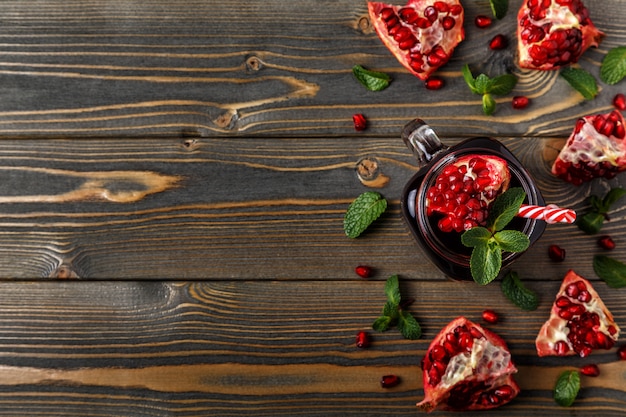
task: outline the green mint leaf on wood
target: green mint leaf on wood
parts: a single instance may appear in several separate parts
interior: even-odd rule
[[[388,302],[393,305],[398,306],[401,301],[401,297],[399,285],[399,280],[397,275],[393,275],[386,281],[384,289],[387,297]]]
[[[561,70],[560,75],[576,90],[587,100],[595,98],[598,93],[598,87],[594,76],[587,71],[581,68],[566,67]]]
[[[462,68],[462,75],[471,92],[475,94],[482,95],[482,107],[484,115],[490,115],[494,113],[496,108],[496,102],[493,95],[505,95],[511,92],[517,82],[517,77],[512,74],[505,74],[491,78],[484,74],[479,74],[476,78],[473,75],[467,63]]]
[[[388,87],[391,81],[391,77],[387,74],[380,72],[368,70],[360,65],[355,65],[352,69],[354,75],[361,84],[365,86],[368,90],[373,91],[379,91],[383,90]]]
[[[521,187],[513,187],[498,196],[489,210],[488,224],[495,231],[500,231],[517,215],[526,195]]]
[[[568,407],[573,404],[578,394],[580,387],[580,374],[574,370],[570,370],[568,371],[564,371],[559,377],[556,383],[553,393],[556,403],[564,407]]]
[[[510,93],[513,89],[517,83],[517,77],[512,74],[503,74],[490,79],[488,85],[487,93],[498,95],[505,95]]]
[[[422,334],[421,328],[419,324],[413,316],[409,313],[405,311],[400,311],[398,319],[398,328],[401,334],[407,339],[412,340],[416,340],[420,338]]]
[[[626,287],[626,264],[623,263],[615,259],[602,255],[595,255],[593,261],[593,268],[595,273],[611,288],[619,288]]]
[[[380,332],[383,332],[389,329],[390,326],[393,319],[391,316],[388,316],[382,315],[375,320],[372,326],[373,329]]]
[[[483,94],[477,89],[476,85],[476,81],[472,74],[468,64],[465,64],[461,69],[463,77],[471,92],[475,94]]]
[[[578,218],[575,223],[579,229],[588,234],[595,234],[600,231],[604,223],[608,218],[607,214],[610,210],[612,205],[616,203],[621,198],[626,194],[626,189],[617,187],[612,189],[601,199],[600,197],[593,195],[589,197],[589,201],[591,208],[588,212]]]
[[[487,93],[482,95],[482,105],[483,113],[488,116],[493,114],[495,112],[496,106],[496,102],[492,95]]]
[[[600,69],[600,79],[607,84],[612,85],[616,84],[622,80],[626,75],[626,46],[622,46],[610,49],[603,59]]]
[[[422,333],[420,325],[416,320],[409,312],[405,311],[401,308],[401,297],[399,285],[399,280],[397,275],[393,275],[386,281],[384,290],[387,297],[387,301],[383,307],[381,316],[376,319],[372,324],[372,328],[377,331],[387,331],[391,326],[396,325],[403,336],[408,339],[414,340],[420,338]]]
[[[496,19],[502,19],[506,14],[508,10],[508,0],[489,0],[490,4],[493,15]]]
[[[344,230],[346,235],[351,238],[356,238],[368,228],[387,208],[387,201],[379,193],[370,191],[364,193],[359,196],[350,204],[344,217]]]
[[[506,298],[508,298],[513,304],[526,311],[533,311],[537,309],[539,304],[539,298],[536,293],[524,286],[517,273],[513,271],[509,271],[504,277],[501,284],[501,289]]]

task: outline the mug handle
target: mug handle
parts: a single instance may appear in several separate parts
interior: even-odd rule
[[[412,152],[416,158],[420,168],[429,162],[440,152],[447,150],[448,146],[442,144],[439,138],[432,128],[421,119],[416,118],[405,125],[402,131],[401,136],[405,144]]]

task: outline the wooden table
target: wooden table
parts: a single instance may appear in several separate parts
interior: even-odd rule
[[[625,176],[573,187],[549,174],[550,163],[579,116],[609,111],[614,94],[625,91],[624,81],[612,87],[602,83],[597,98],[586,101],[557,73],[522,70],[515,65],[515,15],[521,1],[512,1],[506,18],[481,31],[472,24],[476,14],[489,14],[488,1],[465,1],[467,37],[440,73],[447,86],[431,92],[398,64],[371,29],[364,0],[304,1],[254,0],[243,2],[160,0],[4,0],[0,7],[0,175],[0,342],[0,416],[410,416],[420,414],[414,404],[423,398],[420,361],[430,341],[446,323],[460,314],[477,321],[486,306],[499,312],[503,321],[490,327],[507,340],[519,369],[520,396],[506,407],[487,413],[491,416],[622,416],[626,408],[626,362],[617,361],[616,348],[584,358],[537,358],[533,342],[566,271],[571,268],[592,281],[621,326],[626,329],[625,290],[611,290],[592,271],[595,239],[568,225],[553,225],[514,267],[526,285],[541,295],[540,308],[528,314],[503,297],[498,281],[486,286],[450,281],[424,257],[401,218],[399,200],[404,183],[417,171],[414,159],[399,137],[403,125],[416,116],[426,120],[449,145],[469,136],[488,135],[503,141],[530,170],[548,202],[580,210],[587,208],[586,197],[624,184]],[[374,334],[371,348],[355,349],[355,333],[370,329],[384,302],[383,282],[398,273],[404,296],[417,299],[410,309],[423,327],[422,339],[404,340],[397,330]],[[597,77],[601,60],[610,48],[626,44],[624,0],[586,0],[595,24],[608,35],[599,48],[588,51],[579,64]],[[459,72],[464,63],[497,74],[509,67],[520,80],[513,93],[499,99],[495,115],[483,116],[479,97],[470,93]],[[343,232],[343,216],[350,202],[364,191],[377,190],[390,202],[387,212],[361,237],[349,240]],[[551,392],[558,373],[589,363],[599,363],[602,375],[586,379],[573,408],[557,407]],[[618,241],[614,257],[626,262],[626,203],[622,201],[603,230]],[[352,76],[355,63],[392,75],[391,86],[382,92],[367,91]],[[356,178],[355,163],[363,157],[376,157],[388,182],[380,188],[367,187]],[[498,32],[508,36],[512,44],[505,51],[491,51],[486,44]],[[565,263],[549,261],[546,247],[554,242],[568,251]],[[525,111],[511,110],[511,95],[525,94],[533,100]],[[392,373],[403,379],[395,389],[380,388],[380,376]],[[372,265],[376,275],[365,281],[353,272],[358,264]],[[354,113],[363,113],[369,122],[366,131],[356,132],[351,119]]]

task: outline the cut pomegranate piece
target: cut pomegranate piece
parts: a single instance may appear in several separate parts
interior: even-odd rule
[[[432,341],[422,362],[423,380],[425,399],[416,405],[427,413],[436,409],[451,410],[478,410],[495,408],[507,403],[517,396],[520,390],[512,375],[517,372],[506,343],[496,334],[463,317],[458,317],[447,325]]]
[[[464,10],[458,0],[410,0],[405,6],[401,7],[379,2],[369,2],[368,7],[370,19],[379,37],[401,64],[420,79],[425,80],[440,67],[448,62],[455,48],[464,38]]]
[[[518,25],[517,29],[519,66],[523,68],[546,70],[556,69],[578,61],[581,55],[591,46],[597,47],[605,34],[596,28],[589,17],[589,12],[580,0],[524,0],[518,14]]]
[[[461,232],[479,225],[485,225],[487,220],[489,207],[497,196],[508,189],[511,175],[507,163],[504,159],[490,155],[484,155],[470,154],[459,158],[445,167],[437,177],[434,184],[427,190],[425,206],[427,215],[431,216],[437,213],[444,216],[438,222],[438,228],[444,232]]]
[[[559,356],[578,355],[582,357],[588,356],[595,349],[611,349],[619,337],[620,330],[613,317],[589,281],[570,270],[565,276],[552,307],[549,319],[542,326],[536,339],[537,352],[539,356]]]
[[[572,133],[561,150],[552,167],[552,173],[562,179],[577,185],[597,177],[613,178],[617,173],[626,170],[626,130],[624,118],[619,111],[613,109],[610,113],[586,116],[579,118]]]

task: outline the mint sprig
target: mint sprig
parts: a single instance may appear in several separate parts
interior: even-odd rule
[[[527,249],[530,243],[527,235],[517,230],[503,230],[516,215],[526,196],[522,188],[514,187],[499,195],[491,206],[489,216],[487,220],[487,227],[478,226],[464,232],[461,236],[461,241],[465,246],[473,248],[470,258],[470,271],[474,281],[481,285],[485,285],[493,281],[498,275],[501,268],[503,251],[514,252],[521,252]]]
[[[618,187],[612,189],[602,198],[595,195],[591,195],[588,200],[591,207],[589,211],[577,219],[575,224],[583,231],[588,234],[595,234],[600,231],[605,221],[609,219],[608,214],[612,205],[618,201],[622,197],[626,194],[626,189]]]
[[[415,318],[408,312],[403,309],[404,306],[402,302],[399,285],[399,280],[397,275],[393,275],[385,282],[385,292],[387,300],[383,307],[381,316],[376,319],[372,325],[372,328],[377,331],[383,332],[396,325],[401,333],[406,339],[415,340],[420,338],[422,334],[421,327]]]
[[[626,77],[626,46],[621,46],[610,49],[603,59],[600,69],[600,79],[607,84],[612,85],[616,84]]]
[[[346,212],[344,218],[344,231],[347,236],[351,238],[356,238],[368,228],[387,208],[387,201],[382,195],[376,192],[370,191],[360,195],[351,203]]]
[[[483,114],[490,115],[494,113],[496,108],[496,102],[493,95],[505,95],[511,92],[517,83],[517,77],[512,74],[504,74],[491,78],[485,74],[480,74],[476,77],[473,76],[468,64],[465,64],[462,69],[462,73],[465,81],[468,86],[473,93],[478,95],[482,95],[482,100]]]
[[[489,0],[489,1],[491,8],[493,14],[496,19],[501,19],[506,15],[508,8],[508,0]]]
[[[509,271],[504,277],[501,284],[501,289],[504,295],[514,304],[524,310],[529,311],[533,311],[537,309],[539,304],[539,298],[537,294],[523,285],[517,273],[513,271]]]
[[[574,403],[580,389],[580,375],[578,371],[572,370],[564,371],[559,377],[556,383],[553,393],[554,399],[559,406],[568,407]]]
[[[626,287],[626,264],[617,260],[604,255],[595,255],[593,261],[593,268],[595,273],[611,288],[619,288]]]
[[[372,71],[366,69],[360,65],[355,65],[352,69],[354,75],[361,84],[365,86],[368,90],[373,91],[379,91],[383,90],[388,87],[392,79],[388,74],[382,72]]]
[[[560,71],[560,75],[576,90],[587,100],[595,98],[598,93],[598,88],[596,80],[592,74],[581,68],[565,67]]]

